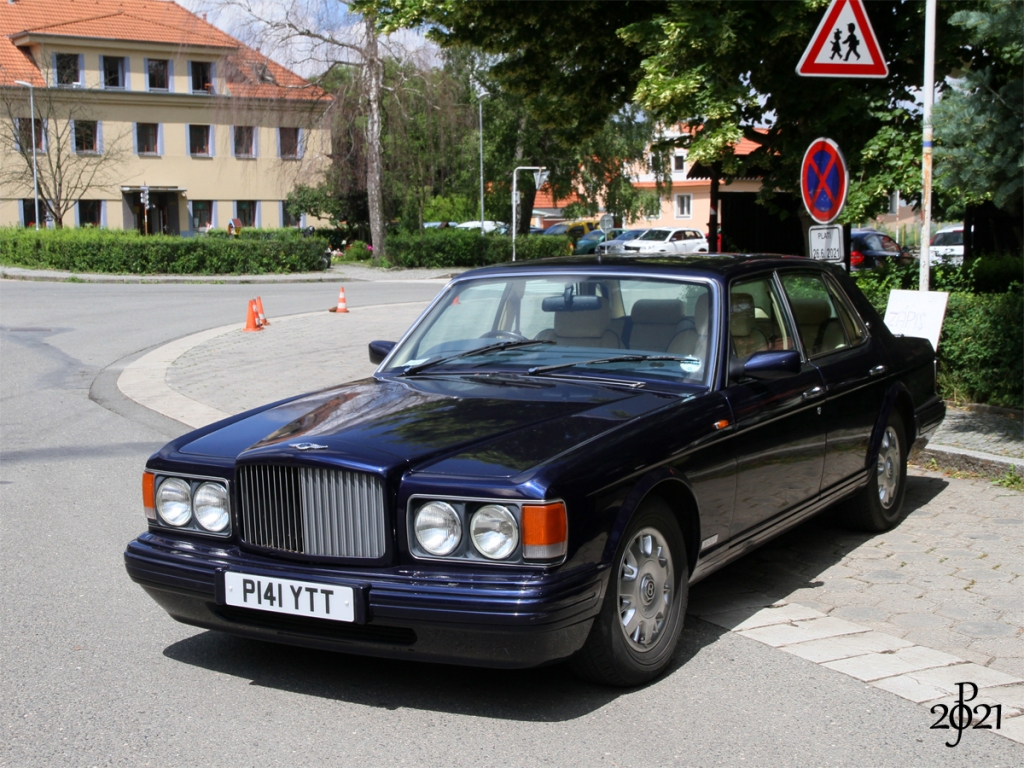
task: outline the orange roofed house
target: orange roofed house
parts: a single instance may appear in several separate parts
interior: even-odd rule
[[[271,228],[301,224],[284,211],[284,198],[299,180],[307,183],[322,171],[330,146],[329,128],[323,120],[330,98],[320,89],[174,3],[161,0],[0,0],[0,226],[31,226],[35,221],[31,152],[34,141],[39,183],[40,226],[58,220],[64,226],[99,226],[183,235],[223,227],[238,218],[243,226]],[[35,120],[31,112],[30,89],[34,98]]]

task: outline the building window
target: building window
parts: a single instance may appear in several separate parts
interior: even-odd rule
[[[212,154],[210,150],[210,126],[206,125],[189,125],[189,154],[195,156],[209,156]]]
[[[79,86],[81,82],[80,73],[80,59],[79,54],[65,53],[56,53],[55,58],[56,82],[57,86],[74,87]]]
[[[34,198],[22,199],[22,219],[25,227],[34,227],[36,222],[35,215],[35,210],[36,206]],[[39,206],[40,215],[45,219],[45,209],[41,200]]]
[[[692,199],[692,194],[677,194],[675,197],[675,217],[686,219],[691,218]]]
[[[102,220],[102,201],[98,200],[79,200],[78,205],[78,226],[92,226],[97,227],[101,226]]]
[[[213,93],[212,70],[212,64],[207,62],[191,62],[192,93]]]
[[[256,201],[248,200],[239,200],[236,204],[236,217],[240,220],[243,227],[256,227]]]
[[[234,126],[234,153],[236,157],[255,157],[254,144],[254,138],[255,132],[253,127],[249,126]]]
[[[37,150],[43,150],[45,146],[45,123],[42,119],[18,118],[17,121],[18,145],[19,149],[23,148],[30,151],[34,145]]]
[[[149,59],[147,62],[147,67],[148,89],[152,91],[164,91],[169,90],[169,73],[168,60],[161,60]]]
[[[207,231],[212,225],[212,217],[213,205],[212,201],[204,200],[193,200],[191,204],[192,208],[192,225],[194,230],[198,230]]]
[[[125,61],[124,57],[116,57],[102,56],[103,82],[104,89],[125,89]]]
[[[80,120],[75,120],[73,126],[75,152],[79,154],[94,154],[99,152],[98,135],[98,125],[97,121]]]
[[[289,128],[283,127],[279,129],[280,157],[287,159],[295,159],[299,158],[300,154],[299,128]]]
[[[159,154],[159,135],[158,124],[144,123],[138,123],[136,127],[136,142],[138,154]]]
[[[675,154],[673,160],[673,172],[681,172],[685,171],[685,155],[681,154]]]
[[[301,216],[292,215],[288,210],[286,201],[281,201],[281,208],[282,212],[281,223],[281,227],[297,227],[301,226]]]

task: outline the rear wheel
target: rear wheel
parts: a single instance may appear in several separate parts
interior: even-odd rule
[[[631,686],[647,682],[662,672],[669,663],[678,641],[687,604],[688,569],[684,541],[678,525],[667,504],[659,499],[649,499],[630,524],[617,550],[604,602],[585,645],[570,661],[574,671],[588,680],[608,685]]]
[[[904,516],[903,505],[906,489],[907,457],[908,449],[902,419],[894,409],[884,429],[877,457],[862,495],[847,507],[847,516],[850,523],[860,529],[872,532],[880,532],[890,530],[898,524]]]

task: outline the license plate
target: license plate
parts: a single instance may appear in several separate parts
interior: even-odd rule
[[[297,616],[351,622],[355,621],[354,600],[354,591],[351,587],[261,576],[231,571],[225,571],[224,576],[224,592],[226,605]]]

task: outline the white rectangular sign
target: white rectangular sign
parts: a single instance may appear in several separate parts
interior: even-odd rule
[[[844,260],[842,225],[828,225],[826,226],[810,226],[809,231],[809,240],[810,258],[817,260],[840,263]]]
[[[892,290],[890,294],[885,317],[885,324],[893,334],[929,339],[936,350],[937,348],[948,297],[946,292],[928,292],[905,290]]]

